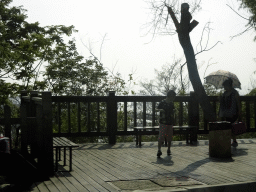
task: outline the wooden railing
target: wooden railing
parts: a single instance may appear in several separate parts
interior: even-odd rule
[[[10,124],[21,122],[21,149],[23,153],[28,152],[28,146],[30,146],[30,152],[33,157],[37,158],[39,167],[48,174],[53,174],[53,147],[52,140],[53,136],[58,137],[81,137],[108,136],[110,145],[116,143],[116,135],[135,135],[134,129],[128,129],[138,125],[140,119],[143,126],[148,125],[147,120],[151,116],[151,125],[154,126],[158,124],[158,115],[155,110],[159,102],[166,97],[162,96],[115,96],[115,92],[109,92],[109,96],[51,96],[51,92],[43,92],[40,94],[35,91],[28,93],[24,90],[21,94],[21,105],[20,107],[21,117],[19,122],[17,118],[11,118],[10,108],[5,107],[5,117],[0,120],[0,124],[4,124],[6,129],[5,136],[10,136]],[[194,92],[191,92],[189,96],[177,96],[174,101],[176,109],[175,116],[175,125],[193,125],[199,127],[197,134],[208,134],[208,124],[203,115]],[[255,119],[256,115],[256,97],[248,96],[239,96],[245,110],[242,111],[247,127],[247,132],[255,132],[256,123]],[[209,99],[217,114],[219,105],[219,100],[217,96],[209,96]],[[157,131],[152,131],[153,135]]]
[[[81,97],[83,96],[52,96],[53,107],[55,105],[54,114],[56,126],[56,132],[53,133],[54,136],[74,137],[79,136],[89,137],[96,136],[109,136],[109,143],[115,143],[115,135],[135,135],[135,132],[127,129],[137,126],[139,113],[138,110],[138,104],[141,103],[142,105],[141,117],[143,126],[147,125],[146,121],[147,107],[151,107],[152,121],[153,126],[157,124],[158,117],[155,110],[157,102],[159,102],[166,97],[162,96],[115,96],[115,92],[110,92],[108,96],[97,97],[91,96]],[[184,103],[188,103],[188,112],[189,116],[187,124],[192,125],[198,125],[198,120],[199,114],[197,114],[198,108],[198,104],[193,93],[191,93],[191,96],[177,96],[174,102],[179,103],[178,114],[175,119],[177,119],[179,125],[183,125],[184,123],[183,113]],[[67,128],[66,132],[62,132],[63,124],[62,113],[66,113],[65,117],[67,121],[65,124]],[[72,122],[76,125],[76,129],[72,124],[71,111],[75,109],[77,115],[75,116],[76,122]],[[96,110],[94,114],[93,120],[97,119],[92,128],[92,114],[91,107],[93,103]],[[101,114],[106,115],[106,127],[101,127],[103,122],[100,122]],[[119,123],[117,121],[121,113],[123,117],[123,124],[121,128]],[[82,124],[81,113],[86,124],[84,129],[81,128]],[[128,118],[132,119],[133,123],[129,127]],[[119,110],[117,105],[121,103],[123,110]],[[132,108],[128,106],[128,102],[132,103]],[[82,112],[81,110],[81,105],[85,106]],[[147,106],[148,102],[152,105]],[[64,105],[66,109],[62,109]],[[73,107],[71,110],[71,104]]]
[[[115,143],[114,135],[135,135],[134,131],[128,129],[138,125],[138,119],[142,120],[141,125],[146,126],[147,124],[146,120],[149,113],[151,113],[151,126],[157,125],[158,117],[155,110],[158,102],[165,98],[164,96],[115,96],[115,92],[110,92],[108,96],[97,97],[91,96],[53,96],[52,101],[56,108],[56,112],[55,117],[59,119],[55,121],[58,128],[53,134],[55,136],[73,137],[80,136],[90,137],[95,136],[108,136],[113,139],[113,143]],[[175,125],[183,125],[185,124],[198,126],[199,128],[197,134],[208,134],[208,122],[203,118],[202,110],[201,111],[194,92],[190,92],[190,96],[177,96],[175,100],[177,111],[175,117]],[[256,116],[256,97],[242,96],[240,98],[243,105],[245,105],[244,118],[248,128],[248,132],[253,132],[256,130],[251,127],[252,113]],[[67,130],[66,132],[62,132],[61,115],[65,110],[60,107],[64,104],[66,105],[67,121],[66,124]],[[218,114],[219,102],[219,98],[216,96],[209,96],[209,99],[216,112],[216,116]],[[71,123],[72,120],[71,115],[71,103],[76,112],[77,116],[75,120],[76,122]],[[101,115],[106,114],[106,123],[104,126],[100,120]],[[94,113],[91,110],[93,102],[96,109]],[[122,126],[118,123],[118,122],[122,113]],[[83,124],[84,128],[82,130],[82,119],[85,119],[86,125]],[[117,109],[121,103],[122,110]],[[141,109],[139,112],[138,107],[140,103]],[[85,106],[81,112],[81,105]],[[130,123],[128,123],[128,119],[131,119]],[[129,108],[128,103],[132,104]],[[256,123],[254,120],[254,128]],[[185,113],[188,114],[185,118]],[[92,120],[95,121],[92,125]],[[81,113],[83,117],[81,120]],[[141,118],[138,118],[139,114]],[[101,106],[102,102],[104,105]],[[255,110],[252,112],[251,109]]]

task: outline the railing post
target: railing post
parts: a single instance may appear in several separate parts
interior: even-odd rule
[[[109,95],[107,103],[107,129],[109,137],[109,144],[115,144],[116,142],[117,123],[117,103],[115,99],[115,91],[109,91]]]
[[[4,108],[4,117],[5,123],[4,121],[5,125],[5,137],[8,137],[9,139],[10,150],[12,148],[12,144],[11,131],[11,109],[9,105],[5,105]]]
[[[33,157],[37,157],[37,154],[38,152],[36,139],[37,133],[36,118],[35,120],[36,114],[36,105],[32,99],[34,98],[32,97],[38,97],[38,91],[31,91],[30,93],[30,97],[29,108],[27,116],[27,120],[28,138],[28,145],[29,143],[31,150],[31,155],[32,153]]]
[[[38,161],[39,169],[48,176],[52,176],[54,174],[53,147],[53,140],[52,119],[52,105],[51,92],[42,92],[42,102],[40,106],[38,103],[36,110],[37,127],[38,129],[37,136],[37,140],[40,153],[38,155]]]
[[[34,98],[32,97],[38,97],[38,91],[30,91],[30,97],[29,108],[29,112],[27,116],[29,117],[33,117],[37,116],[35,115],[36,111],[36,104],[34,103],[32,99]]]
[[[54,175],[54,169],[53,150],[53,136],[52,117],[52,103],[51,92],[42,92],[42,103],[43,127],[42,125],[44,136],[44,155],[45,153],[44,161],[45,169],[44,169],[47,173],[47,175]]]
[[[199,106],[198,101],[194,92],[191,91],[190,94],[190,102],[188,104],[188,111],[189,119],[188,124],[191,126],[197,126],[199,129]],[[198,142],[197,141],[197,131],[199,130],[197,130],[195,135],[192,136],[192,141]]]
[[[24,155],[25,154],[27,153],[28,137],[28,132],[26,122],[27,122],[26,118],[27,120],[27,108],[26,104],[27,105],[24,99],[22,99],[23,96],[27,96],[27,91],[23,90],[25,91],[21,91],[21,101],[20,110],[21,126],[21,151]]]

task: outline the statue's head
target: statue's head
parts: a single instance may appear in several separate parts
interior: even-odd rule
[[[181,10],[189,10],[189,4],[187,3],[182,3],[181,6]]]

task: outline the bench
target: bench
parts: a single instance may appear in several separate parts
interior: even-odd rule
[[[80,146],[76,144],[64,137],[53,137],[53,148],[56,149],[55,166],[55,170],[57,173],[58,169],[58,161],[62,160],[61,159],[61,150],[63,147],[64,151],[64,164],[62,165],[66,166],[66,148],[69,148],[69,157],[70,155],[69,164],[69,168],[70,168],[68,172],[72,171],[72,149],[76,147],[78,147]],[[66,171],[61,171],[64,172]]]
[[[141,137],[142,135],[154,135],[159,134],[159,130],[159,126],[143,126],[141,127],[135,127],[133,128],[136,133],[136,145],[142,146],[141,145]],[[178,131],[179,135],[184,134],[186,135],[186,141],[188,144],[188,138],[190,138],[190,143],[191,145],[193,141],[196,141],[197,126],[193,126],[185,125],[183,126],[173,126],[174,132],[175,134],[175,131]],[[151,134],[150,133],[146,131],[152,131]],[[165,140],[165,145],[167,145],[167,143]],[[156,131],[157,129],[158,131]]]

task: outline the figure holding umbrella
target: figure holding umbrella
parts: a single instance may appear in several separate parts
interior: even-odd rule
[[[240,88],[241,90],[241,84],[235,74],[226,71],[220,70],[219,71],[211,73],[210,75],[205,78],[206,79],[206,83],[209,83],[215,86],[216,88],[220,88],[224,87],[225,92],[223,94],[220,98],[220,102],[219,117],[223,120],[230,121],[228,122],[234,123],[236,120],[241,121],[241,104],[239,96],[239,93],[233,88]],[[236,147],[238,144],[236,140],[236,136],[233,132],[232,135],[233,141],[232,146]]]

